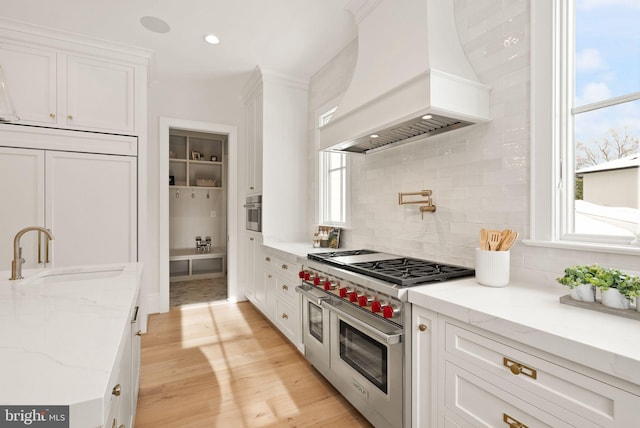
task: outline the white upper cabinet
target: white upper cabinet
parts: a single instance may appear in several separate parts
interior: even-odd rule
[[[263,163],[262,148],[263,144],[262,140],[263,134],[262,124],[263,118],[263,95],[262,86],[257,86],[246,100],[245,108],[246,116],[247,136],[246,171],[247,187],[246,189],[247,195],[262,194],[262,183]]]
[[[66,115],[62,119],[66,128],[76,128],[100,130],[117,130],[129,133],[134,132],[134,68],[131,66],[84,57],[72,56],[66,56],[66,97],[62,97],[58,100],[59,110]]]
[[[146,88],[148,53],[131,50],[117,46],[107,49],[93,41],[78,40],[70,41],[57,36],[45,37],[39,34],[5,28],[0,19],[0,65],[4,71],[7,87],[19,119],[15,124],[42,126],[78,130],[133,135],[145,134]]]
[[[15,44],[0,40],[0,64],[4,72],[8,90],[20,120],[18,123],[27,123],[48,126],[56,124],[57,100],[57,56],[55,51],[46,49],[36,48]]]

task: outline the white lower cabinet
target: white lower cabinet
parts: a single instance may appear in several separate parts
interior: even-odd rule
[[[111,377],[105,393],[106,413],[104,428],[130,428],[134,426],[140,378],[140,333],[138,325],[139,296],[138,301],[132,311],[131,318],[131,327],[125,331]]]
[[[557,427],[618,427],[635,426],[639,420],[637,410],[640,406],[640,396],[636,395],[632,386],[624,389],[624,380],[614,379],[607,375],[550,354],[423,308],[414,306],[412,329],[413,364],[412,369],[413,379],[412,426],[417,428],[436,427]]]
[[[254,232],[245,232],[245,286],[244,288],[245,294],[249,301],[254,304],[257,308],[263,312],[266,310],[264,299],[262,298],[260,289],[264,284],[262,272],[263,271],[262,258],[262,238],[261,234]]]
[[[424,308],[414,306],[412,312],[411,334],[412,356],[412,407],[411,426],[415,428],[427,428],[436,426],[437,407],[436,403],[438,350],[437,345],[437,314]]]
[[[300,298],[295,289],[299,282],[298,273],[301,268],[294,256],[290,258],[284,258],[265,247],[264,254],[265,261],[264,266],[266,305],[268,309],[265,313],[273,323],[298,349],[302,350]]]

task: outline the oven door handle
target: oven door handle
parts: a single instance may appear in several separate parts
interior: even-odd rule
[[[307,298],[310,301],[318,306],[321,306],[322,301],[327,300],[328,296],[326,295],[320,296],[306,290],[300,286],[297,286],[295,290],[300,294]]]
[[[334,312],[338,315],[351,323],[352,323],[364,330],[369,334],[382,343],[389,345],[401,343],[402,333],[387,333],[373,327],[356,317],[346,312],[334,305],[328,300],[326,300],[320,303],[329,310]]]

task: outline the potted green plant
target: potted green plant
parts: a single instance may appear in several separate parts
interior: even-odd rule
[[[569,267],[565,269],[563,277],[557,278],[557,281],[570,289],[570,297],[575,300],[589,302],[595,302],[595,287],[592,281],[598,274],[598,272],[601,268],[596,265],[586,266],[582,265],[578,265],[573,267]]]
[[[579,265],[565,269],[565,275],[557,279],[559,283],[569,287],[572,291],[570,296],[576,300],[587,301],[595,301],[594,287],[600,290],[601,296],[601,303],[605,306],[622,309],[628,309],[631,302],[640,295],[640,277],[627,274],[617,269],[605,268],[595,265],[583,266]]]
[[[593,280],[594,285],[601,291],[601,301],[603,305],[610,307],[622,309],[628,309],[631,301],[635,299],[640,292],[640,280],[638,277],[629,275],[616,269],[603,269],[602,273]]]

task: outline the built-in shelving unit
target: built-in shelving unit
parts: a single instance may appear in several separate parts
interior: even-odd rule
[[[188,133],[184,135],[170,135],[169,172],[169,185],[179,187],[204,187],[212,189],[223,189],[223,181],[224,140],[201,136],[193,136]]]
[[[216,277],[223,277],[226,273],[226,190],[224,186],[226,179],[225,163],[227,136],[171,129],[169,141],[169,175],[170,209],[169,216],[170,238],[169,263],[170,281],[178,281]],[[205,250],[196,248],[196,236],[203,238],[211,237],[211,247]]]

